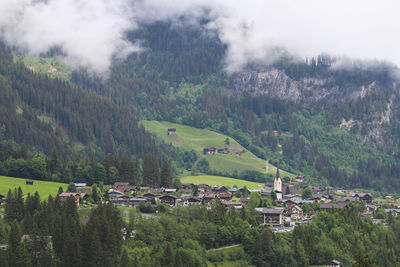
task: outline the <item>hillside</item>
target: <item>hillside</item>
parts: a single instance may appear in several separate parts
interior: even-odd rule
[[[210,164],[210,168],[219,171],[231,173],[235,171],[239,172],[246,170],[259,171],[257,172],[265,173],[266,161],[259,158],[239,144],[235,139],[229,136],[206,129],[201,129],[175,123],[154,121],[141,121],[146,130],[154,134],[165,142],[181,148],[188,151],[193,150],[197,153],[200,159],[205,158]],[[208,147],[222,148],[227,147],[231,153],[227,154],[218,153],[214,155],[203,155],[203,149]],[[276,171],[276,167],[271,164],[269,164],[268,174],[275,175]],[[176,132],[170,135],[167,134],[167,128],[175,128]],[[284,171],[281,171],[281,177],[287,176],[291,177],[294,175]],[[230,144],[225,146],[225,141],[228,137]],[[235,152],[241,152],[246,151],[240,156],[236,155]]]
[[[201,175],[199,176],[188,176],[181,178],[181,182],[184,183],[192,183],[196,185],[201,184],[206,184],[210,186],[219,185],[225,186],[231,188],[235,186],[239,187],[246,187],[249,189],[258,189],[263,185],[262,183],[258,183],[246,181],[238,179],[216,176],[209,176]]]
[[[29,194],[27,193],[34,194],[37,190],[42,199],[47,199],[48,195],[56,196],[60,186],[61,186],[65,192],[66,188],[67,190],[68,185],[63,183],[52,182],[36,180],[33,180],[34,184],[32,185],[26,185],[26,179],[17,178],[4,176],[0,176],[0,193],[6,196],[9,190],[14,190],[14,188],[21,187],[23,194]]]

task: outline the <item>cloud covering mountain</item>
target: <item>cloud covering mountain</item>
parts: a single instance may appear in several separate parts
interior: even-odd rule
[[[304,0],[296,1],[282,0],[278,1],[266,0],[239,1],[217,0],[112,0],[1,0],[0,5],[0,34],[10,43],[26,50],[32,54],[38,54],[46,51],[55,46],[62,48],[67,62],[74,66],[85,66],[96,72],[104,72],[109,68],[113,57],[123,57],[132,52],[139,52],[142,48],[137,44],[132,44],[126,40],[124,33],[137,28],[142,23],[149,23],[161,20],[172,20],[185,15],[185,22],[194,24],[205,15],[211,20],[203,27],[217,32],[220,39],[227,44],[226,66],[228,71],[235,71],[250,61],[259,60],[266,62],[272,61],[280,48],[300,57],[313,56],[322,53],[327,53],[340,56],[345,55],[356,58],[385,60],[400,64],[400,43],[399,32],[400,18],[397,14],[400,4],[393,0],[374,1],[370,0],[355,0],[351,1],[337,0]]]

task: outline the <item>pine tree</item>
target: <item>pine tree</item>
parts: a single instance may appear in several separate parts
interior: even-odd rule
[[[128,267],[130,266],[129,262],[129,258],[126,250],[125,248],[121,257],[121,262],[120,266],[123,267]]]
[[[165,188],[170,188],[172,185],[172,175],[170,167],[168,163],[169,162],[164,161],[164,162],[161,169],[161,186]]]
[[[58,190],[58,195],[62,193],[63,193],[63,189],[61,185]]]
[[[159,186],[159,172],[158,163],[156,158],[149,154],[148,154],[144,157],[143,162],[143,167],[142,165],[143,173],[143,179],[145,184],[152,186]]]
[[[52,151],[49,159],[48,160],[47,166],[51,174],[55,174],[58,173],[61,167],[61,162],[59,154],[57,149],[54,147]]]

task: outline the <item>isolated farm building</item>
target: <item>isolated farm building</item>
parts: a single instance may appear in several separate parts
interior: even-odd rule
[[[167,135],[169,136],[173,134],[174,133],[176,133],[176,128],[168,128],[167,131]]]
[[[165,195],[160,197],[160,202],[163,203],[167,204],[171,206],[175,206],[177,201],[177,197],[172,195]]]
[[[204,148],[203,150],[203,154],[215,154],[217,151],[218,150],[214,147],[207,147],[209,148]]]
[[[26,185],[33,185],[34,183],[34,181],[32,180],[26,180]]]
[[[261,213],[261,223],[264,225],[280,226],[283,225],[283,217],[284,209],[282,208],[256,208],[255,210]]]
[[[227,148],[218,148],[217,151],[218,153],[225,154],[229,153],[229,149]]]

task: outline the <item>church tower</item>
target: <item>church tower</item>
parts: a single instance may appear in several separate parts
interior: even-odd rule
[[[276,176],[274,180],[274,190],[277,196],[277,200],[282,200],[282,181],[280,177],[279,170],[279,165],[277,168]]]

